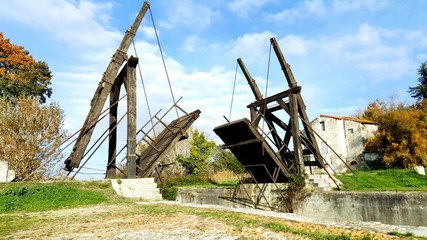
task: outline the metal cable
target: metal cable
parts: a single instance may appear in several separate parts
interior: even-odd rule
[[[151,9],[151,7],[150,6],[149,10],[153,26],[155,32],[156,38],[161,56],[163,64],[168,82],[172,98],[174,104],[176,104],[176,103],[171,83],[167,69],[163,53],[158,35],[158,33],[156,27]],[[175,110],[176,110],[177,118],[179,118],[179,115],[177,107]]]
[[[238,63],[236,62],[235,74],[234,79],[232,94],[231,102],[230,107],[229,117],[228,120],[231,121],[231,116],[233,103],[234,99],[235,89],[237,77]]]
[[[145,85],[143,78],[141,69],[140,64],[136,64],[138,65],[139,74],[140,76],[143,89],[143,91],[146,102],[149,115],[151,124],[153,126],[154,124],[152,120],[151,108],[150,107],[148,97],[146,90]],[[132,40],[133,47],[134,49],[135,55],[138,59],[138,56],[136,46],[134,40]],[[155,130],[153,130],[154,136],[156,136],[156,134]]]

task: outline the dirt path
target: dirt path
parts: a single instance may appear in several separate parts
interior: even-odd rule
[[[201,239],[205,240],[216,239],[313,239],[314,235],[300,234],[298,230],[315,233],[339,235],[343,234],[350,235],[354,238],[361,238],[369,235],[373,239],[398,239],[395,237],[381,233],[376,233],[365,230],[350,230],[344,228],[292,221],[268,216],[262,216],[218,210],[210,210],[170,205],[148,204],[139,205],[134,203],[120,203],[51,211],[33,213],[11,214],[0,214],[0,221],[5,220],[9,221],[11,228],[17,229],[7,235],[0,236],[1,239],[144,239],[154,240],[159,239]]]

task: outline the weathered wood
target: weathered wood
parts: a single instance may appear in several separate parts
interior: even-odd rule
[[[128,111],[127,122],[128,120],[127,129],[127,178],[135,178],[136,176],[136,123],[137,112],[136,105],[136,67],[139,59],[131,57],[128,63],[127,74],[125,79],[125,83],[127,91],[127,107]]]
[[[251,76],[248,71],[246,67],[241,58],[238,58],[237,61],[243,73],[249,84],[256,99],[256,100],[260,100],[263,98],[255,81]]]
[[[198,118],[200,114],[200,110],[197,110],[176,119],[166,126],[163,130],[145,150],[141,154],[137,159],[138,168],[137,175],[139,177],[148,177],[154,172],[162,154],[168,152],[174,144],[184,137],[194,121]],[[161,120],[158,121],[163,124]]]
[[[252,103],[255,107],[260,107],[260,106],[268,104],[275,101],[280,100],[287,97],[292,93],[297,93],[301,91],[301,87],[300,86],[296,86],[294,87],[276,94],[271,96],[264,99],[261,99]]]
[[[301,139],[299,126],[298,109],[298,104],[296,94],[290,94],[289,97],[290,109],[291,113],[290,117],[291,121],[291,127],[293,143],[294,151],[294,158],[297,165],[297,172],[300,176],[304,174],[304,167],[302,149]]]
[[[119,100],[120,94],[120,85],[116,83],[113,87],[110,93],[110,103],[109,126],[109,141],[108,160],[106,174],[106,178],[116,178],[116,171],[115,167],[116,163],[117,147],[117,128],[115,127],[117,124],[118,104],[115,103]]]
[[[74,168],[79,167],[82,157],[85,152],[94,130],[96,124],[103,107],[110,92],[116,77],[122,64],[127,58],[126,54],[144,16],[150,5],[148,2],[144,2],[142,7],[132,25],[126,32],[116,52],[113,56],[105,71],[91,102],[91,107],[78,137],[70,155],[65,162],[66,168],[71,171]]]

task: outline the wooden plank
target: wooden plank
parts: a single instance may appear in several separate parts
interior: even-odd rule
[[[277,182],[287,182],[289,179],[291,174],[290,172],[261,135],[248,119],[244,118],[216,127],[214,131],[222,140],[225,144],[225,146],[235,146],[230,149],[231,151],[245,168],[251,168],[246,170],[251,170],[258,183],[271,183],[275,181],[269,176],[274,174],[277,168],[281,170],[277,178]],[[257,171],[248,166],[258,166]]]
[[[194,121],[198,118],[200,114],[200,110],[196,110],[196,111],[174,120],[165,128],[143,152],[137,159],[138,169],[137,175],[140,177],[149,177],[155,170],[155,168],[159,161],[161,156],[171,148],[177,142],[185,135],[187,131],[191,126]]]

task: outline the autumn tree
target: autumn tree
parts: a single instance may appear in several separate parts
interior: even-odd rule
[[[62,165],[60,149],[59,147],[66,137],[66,132],[62,130],[64,118],[64,114],[57,104],[42,105],[38,99],[30,97],[21,97],[13,99],[7,98],[0,98],[0,161],[4,161],[8,162],[9,168],[15,170],[17,179],[34,179],[49,178],[56,175]]]
[[[9,39],[3,37],[3,33],[0,32],[0,96],[7,97],[11,97],[28,96],[37,97],[41,103],[45,103],[47,98],[51,96],[52,92],[52,88],[50,88],[52,76],[47,64],[41,61],[35,61],[28,51],[23,48],[23,47],[12,44]]]
[[[365,145],[365,150],[374,150],[383,154],[384,158],[384,163],[389,166],[394,167],[409,168],[418,165],[427,166],[427,113],[421,109],[409,106],[393,101],[387,103],[383,101],[377,100],[369,105],[359,117],[378,122],[378,129],[374,137],[368,140]]]

